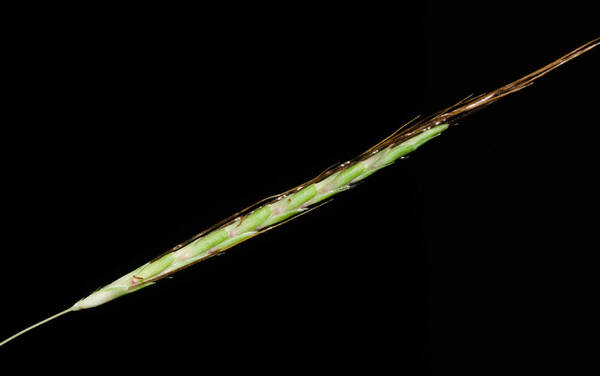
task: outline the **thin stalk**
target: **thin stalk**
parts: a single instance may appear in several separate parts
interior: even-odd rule
[[[67,313],[73,311],[72,307],[71,307],[67,309],[54,315],[47,318],[24,329],[1,342],[0,341],[0,346],[2,346],[12,340],[33,329],[54,319],[66,314]]]
[[[431,116],[408,123],[389,136],[354,159],[328,169],[307,182],[282,193],[266,198],[218,223],[188,240],[176,246],[149,262],[77,302],[70,308],[30,327],[1,342],[0,346],[36,327],[68,312],[95,307],[153,284],[157,281],[196,263],[207,259],[257,235],[281,225],[292,219],[305,214],[325,203],[333,196],[348,189],[358,182],[415,150],[427,142],[438,136],[459,119],[470,114],[530,85],[537,79],[569,61],[592,49],[600,44],[600,37],[587,43],[545,66],[517,80],[490,92],[473,97],[469,97]]]

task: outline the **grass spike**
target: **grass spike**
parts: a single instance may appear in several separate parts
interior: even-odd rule
[[[439,135],[459,119],[487,106],[504,97],[531,85],[534,81],[567,62],[594,48],[600,44],[600,38],[596,38],[541,68],[519,79],[492,91],[476,96],[469,96],[455,104],[433,115],[423,118],[416,118],[401,127],[389,136],[357,157],[341,164],[332,166],[306,183],[282,193],[268,197],[220,222],[186,241],[174,247],[148,263],[78,301],[71,307],[31,326],[0,342],[0,346],[39,326],[67,313],[97,306],[150,285],[159,280],[228,249],[233,246],[309,212],[323,204],[332,196],[348,189],[356,182],[389,165]]]

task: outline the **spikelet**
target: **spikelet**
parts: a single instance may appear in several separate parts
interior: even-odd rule
[[[262,200],[251,206],[229,217],[182,243],[170,249],[158,257],[79,301],[71,307],[24,330],[1,342],[0,346],[22,334],[44,323],[69,312],[94,307],[148,286],[165,277],[224,251],[233,246],[306,213],[325,203],[333,196],[348,189],[353,185],[415,150],[425,143],[439,135],[459,119],[487,106],[504,97],[531,85],[534,81],[565,63],[592,49],[600,44],[600,37],[587,43],[543,67],[517,80],[492,91],[473,97],[469,97],[435,114],[406,124],[389,136],[360,155],[353,159],[325,170],[307,182],[289,190]]]

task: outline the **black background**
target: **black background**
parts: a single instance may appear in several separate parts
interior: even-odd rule
[[[8,85],[3,140],[2,315],[0,337],[5,337],[56,312],[212,224],[262,198],[300,184],[332,164],[354,157],[413,117],[438,111],[470,94],[491,90],[530,72],[600,35],[590,11],[573,4],[542,10],[532,5],[475,8],[453,4],[371,9],[356,7],[275,7],[94,9],[32,10],[9,31],[11,68],[3,71]],[[598,49],[562,67],[526,89],[468,117],[422,149],[313,212],[135,294],[91,310],[69,314],[0,348],[0,358],[16,360],[23,371],[40,364],[64,372],[90,370],[144,373],[166,367],[175,373],[209,370],[255,372],[344,372],[420,374],[569,374],[578,368],[592,375],[597,368],[598,316],[597,165]]]

